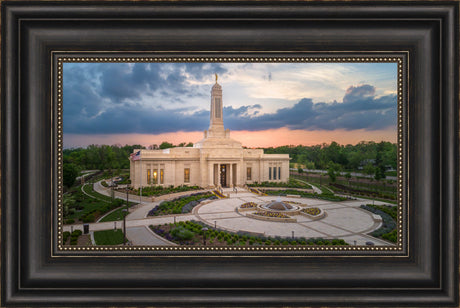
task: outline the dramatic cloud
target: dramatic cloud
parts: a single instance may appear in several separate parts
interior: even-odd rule
[[[64,64],[64,133],[73,134],[121,134],[126,133],[157,134],[180,131],[189,132],[207,130],[209,123],[209,113],[210,91],[214,73],[225,74],[235,82],[239,79],[236,70],[228,72],[228,66],[216,63],[148,64],[142,63],[99,64]],[[382,93],[392,93],[391,88],[382,90],[370,84],[363,84],[342,89],[343,97],[332,101],[320,102],[312,98],[299,97],[293,101],[294,93],[289,93],[289,99],[275,98],[268,109],[270,98],[253,100],[253,103],[245,104],[235,98],[228,103],[226,91],[230,91],[224,85],[224,122],[226,127],[235,130],[255,131],[268,129],[287,128],[293,130],[352,130],[363,129],[369,131],[396,127],[396,116],[397,103],[395,94],[382,95]],[[270,82],[266,85],[268,94],[272,83],[279,82],[278,75],[289,75],[278,68],[276,77],[270,72],[259,78],[264,82]],[[241,82],[242,88],[240,97],[251,96],[251,88],[243,88],[257,83],[256,77],[252,81]],[[241,72],[251,68],[246,65]],[[296,87],[301,87],[302,83],[297,83]],[[304,87],[311,85],[305,81]]]
[[[225,124],[229,127],[234,127],[243,130],[260,130],[285,127],[292,129],[317,130],[317,129],[328,130],[342,129],[349,130],[361,129],[372,130],[383,129],[396,126],[396,109],[397,103],[395,95],[390,95],[377,98],[373,95],[375,88],[369,85],[362,85],[355,87],[351,86],[347,90],[342,102],[324,103],[318,103],[314,104],[311,99],[304,98],[294,105],[294,106],[280,109],[273,113],[250,117],[245,114],[246,110],[241,108],[240,114],[228,107],[225,108],[224,113]]]

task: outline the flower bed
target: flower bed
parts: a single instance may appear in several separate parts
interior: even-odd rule
[[[397,241],[397,236],[396,223],[392,216],[392,214],[396,215],[396,211],[397,207],[396,206],[393,208],[382,206],[367,204],[360,206],[361,208],[381,216],[383,221],[382,226],[378,229],[372,232],[371,235],[378,238],[382,238],[389,241],[396,243]],[[383,211],[386,210],[386,212]]]
[[[259,206],[256,203],[252,202],[248,202],[244,203],[237,208],[238,211],[244,211],[253,210],[257,208]]]
[[[158,205],[148,212],[147,216],[154,216],[174,214],[188,213],[197,205],[204,200],[213,199],[217,198],[213,194],[209,193],[197,193],[181,197],[168,201],[163,201]]]
[[[206,245],[213,246],[264,246],[271,245],[275,246],[288,245],[348,245],[344,240],[340,239],[307,238],[301,237],[292,238],[272,237],[268,237],[261,235],[256,235],[243,232],[233,233],[218,229],[214,229],[204,223],[195,221],[188,221],[184,222],[178,222],[174,224],[151,225],[150,229],[163,238],[181,245],[194,246],[199,246],[204,245],[204,236],[206,239]],[[209,231],[202,231],[203,227],[207,227]]]
[[[305,213],[309,215],[316,216],[320,214],[321,212],[319,208],[305,208],[307,209],[303,209],[301,212]]]
[[[310,218],[314,220],[317,220],[323,218],[326,214],[323,210],[316,207],[308,207],[310,208],[305,208],[300,211],[301,214]]]
[[[285,214],[277,212],[262,211],[258,211],[253,213],[249,213],[245,216],[256,219],[269,221],[284,222],[297,222],[297,220]]]
[[[156,186],[143,186],[142,189],[142,196],[159,196],[171,194],[179,192],[191,191],[196,190],[202,190],[202,188],[198,186],[191,186],[183,185],[175,187],[173,186],[166,187],[158,185]],[[139,195],[139,189],[135,189],[129,188],[128,191],[130,194]],[[118,191],[122,192],[126,192],[126,189],[119,189]]]
[[[258,195],[267,195],[258,190],[250,187],[248,185],[248,188],[250,191],[251,192]]]
[[[226,198],[228,198],[222,194],[222,193],[217,190],[214,190],[213,192],[217,197],[221,199]]]
[[[257,207],[257,204],[253,202],[249,202],[245,203],[239,206],[242,208],[253,208]]]

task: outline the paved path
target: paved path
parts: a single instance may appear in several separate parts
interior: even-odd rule
[[[126,236],[129,241],[136,245],[151,246],[172,246],[177,244],[170,242],[163,238],[159,236],[152,231],[146,226],[138,227],[127,228],[126,232],[127,234]]]
[[[146,213],[161,202],[146,202],[134,206],[126,218],[127,235],[129,240],[135,245],[170,245],[170,243],[160,238],[148,229],[148,225],[157,225],[181,221],[196,220],[204,222],[210,226],[234,232],[243,231],[271,236],[291,237],[293,233],[295,237],[305,237],[340,238],[352,245],[364,245],[367,241],[371,241],[378,245],[387,245],[391,243],[373,237],[367,234],[380,227],[381,223],[373,214],[360,208],[361,204],[369,203],[369,200],[360,199],[340,202],[335,202],[309,198],[280,197],[282,201],[292,201],[299,202],[306,206],[313,206],[323,209],[326,213],[325,217],[316,221],[302,215],[296,215],[297,222],[293,223],[277,222],[271,222],[253,219],[237,212],[235,208],[246,202],[264,203],[278,198],[274,196],[260,196],[241,188],[236,192],[227,188],[223,192],[228,198],[215,200],[205,204],[201,204],[194,208],[193,213],[164,216],[147,217]],[[90,223],[90,231],[104,230],[123,227],[123,221],[116,221],[114,227],[114,222]],[[105,195],[111,194],[109,190],[105,188],[99,182],[94,185],[96,191]],[[83,225],[64,225],[64,231],[69,231],[77,229],[83,229]],[[321,192],[318,187],[312,185],[314,190]],[[383,202],[373,201],[377,204],[386,204]]]
[[[340,238],[345,240],[350,244],[364,245],[367,241],[371,241],[378,245],[387,245],[388,242],[365,235],[370,232],[380,227],[381,223],[375,219],[373,214],[360,208],[363,201],[359,200],[336,202],[307,198],[295,198],[281,197],[281,201],[293,201],[302,203],[304,205],[317,207],[323,209],[326,213],[326,217],[316,221],[302,215],[291,216],[297,219],[297,222],[290,223],[282,222],[268,222],[247,217],[235,211],[237,206],[246,202],[254,202],[259,204],[269,202],[276,198],[273,196],[257,196],[251,193],[241,193],[236,197],[228,199],[221,199],[199,207],[196,212],[195,217],[211,226],[234,232],[241,231],[275,237],[277,236],[286,237],[291,237],[294,232],[294,237],[317,238],[315,237],[330,238]],[[383,204],[383,202],[378,202],[375,204]]]

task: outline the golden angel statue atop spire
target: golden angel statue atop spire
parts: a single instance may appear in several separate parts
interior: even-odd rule
[[[217,84],[218,77],[217,73],[215,73],[215,80]]]

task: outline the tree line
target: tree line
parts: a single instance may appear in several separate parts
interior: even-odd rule
[[[268,154],[289,154],[291,158],[291,163],[297,163],[309,169],[316,169],[340,171],[355,171],[359,170],[369,174],[375,174],[377,179],[384,177],[385,169],[391,168],[396,169],[397,163],[397,145],[389,142],[365,142],[363,141],[355,145],[341,145],[336,142],[327,143],[311,146],[285,146],[265,148],[264,151]],[[66,174],[70,173],[75,174],[82,170],[113,170],[130,169],[129,155],[136,149],[146,149],[143,145],[90,145],[86,148],[78,148],[64,149],[63,154],[64,170]],[[181,143],[177,145],[167,142],[163,142],[159,145],[151,144],[147,149],[163,149],[179,146],[193,146],[193,143]]]
[[[296,163],[304,166],[309,169],[318,169],[327,170],[332,169],[338,171],[360,171],[370,174],[379,173],[378,177],[382,177],[381,173],[390,168],[396,169],[397,165],[397,145],[393,143],[383,141],[379,143],[371,141],[362,141],[355,145],[348,144],[346,145],[341,145],[334,141],[329,144],[324,143],[319,145],[309,146],[287,146],[264,148],[266,154],[289,154],[291,159],[291,163]]]
[[[177,145],[167,142],[163,142],[159,145],[153,144],[147,147],[140,145],[127,145],[123,146],[119,145],[90,145],[86,148],[72,148],[63,150],[63,158],[64,164],[72,164],[80,170],[109,170],[130,169],[129,155],[136,149],[163,149],[175,147],[189,147],[193,146],[193,143],[186,143],[184,142]]]

